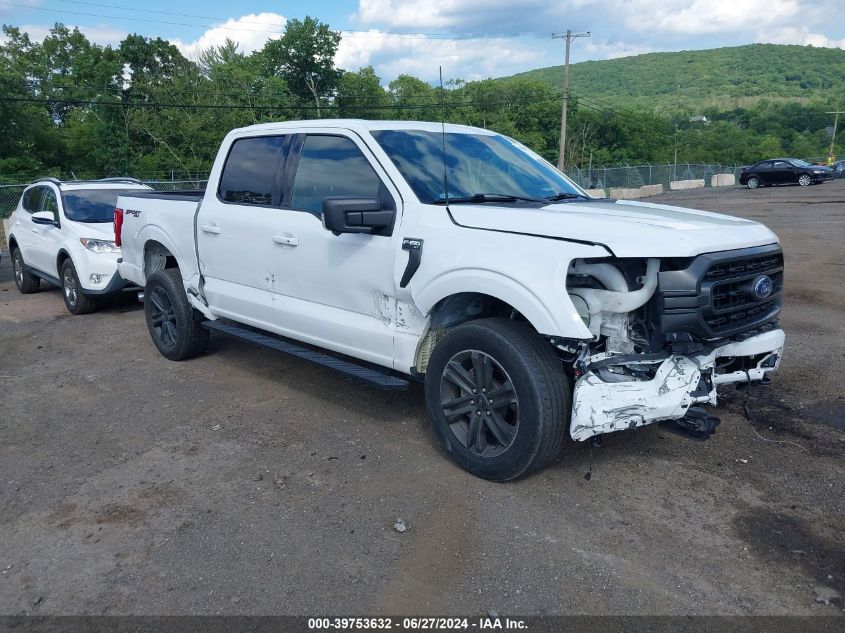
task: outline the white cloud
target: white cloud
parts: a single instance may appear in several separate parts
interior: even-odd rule
[[[360,0],[358,10],[352,17],[359,22],[367,24],[378,23],[387,24],[393,27],[410,28],[426,28],[447,26],[450,22],[448,15],[449,8],[454,4],[453,0],[429,0],[425,2],[408,2],[404,0]]]
[[[383,31],[371,30],[366,33],[359,33],[352,37],[344,37],[339,47],[336,59],[338,67],[353,71],[363,66],[373,65],[383,80],[389,81],[401,74],[410,74],[425,80],[432,81],[438,77],[438,68],[442,65],[444,79],[455,78],[470,80],[506,75],[526,69],[555,63],[546,57],[544,49],[536,47],[534,41],[499,38],[490,38],[451,40],[431,38],[420,34],[409,34],[408,38],[384,37]]]
[[[758,41],[767,43],[786,44],[795,44],[799,45],[832,48],[845,48],[845,38],[837,40],[833,40],[822,34],[818,33],[812,33],[807,26],[793,27],[795,26],[786,26],[774,32],[762,33],[758,35]]]
[[[556,0],[487,0],[480,4],[478,0],[358,0],[358,10],[349,18],[362,26],[386,30],[408,30],[464,35],[495,34],[507,35],[533,33],[539,38],[535,41],[503,39],[488,48],[479,40],[468,47],[465,76],[485,73],[487,68],[494,68],[494,74],[503,74],[517,63],[506,56],[513,47],[521,51],[533,50],[535,55],[526,55],[527,59],[548,58],[551,65],[561,63],[560,46],[554,47],[541,38],[569,28],[575,31],[593,31],[591,40],[580,40],[573,48],[573,60],[609,58],[662,50],[700,49],[745,44],[756,41],[781,42],[820,46],[842,47],[845,40],[845,20],[835,18],[841,14],[843,0]],[[476,46],[491,53],[496,62],[477,67],[472,65]],[[433,50],[443,49],[443,45],[432,42],[425,45]],[[355,45],[348,48],[377,49],[374,45]],[[420,60],[410,59],[405,65],[420,65]]]
[[[213,46],[218,46],[224,44],[227,38],[240,43],[239,50],[244,53],[250,53],[263,47],[268,40],[277,38],[282,35],[287,19],[278,13],[264,12],[264,13],[244,15],[237,19],[231,18],[221,25],[212,28],[206,31],[198,38],[191,42],[184,42],[178,38],[171,40],[188,59],[196,59],[200,52]]]
[[[14,4],[0,3],[0,18],[20,12],[21,8],[38,7],[42,5],[41,0],[22,0]],[[0,33],[0,39],[2,39],[2,35]]]
[[[670,33],[692,35],[708,33],[726,33],[747,31],[751,28],[760,28],[768,25],[794,21],[801,11],[801,2],[796,0],[638,0],[632,3],[636,6],[637,11],[632,11],[628,23],[633,27],[655,29]]]
[[[126,31],[120,30],[106,24],[102,24],[91,26],[77,26],[70,24],[64,25],[71,30],[78,28],[91,42],[102,45],[106,45],[117,46],[128,34]],[[53,25],[22,25],[18,27],[22,33],[27,33],[33,42],[41,42],[48,34]],[[0,42],[5,38],[0,37]]]

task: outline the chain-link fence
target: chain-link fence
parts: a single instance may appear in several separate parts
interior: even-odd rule
[[[735,165],[680,163],[676,164],[663,164],[611,167],[576,168],[565,170],[566,175],[584,188],[597,188],[606,189],[619,187],[626,188],[634,188],[646,185],[662,184],[668,191],[670,181],[682,180],[703,179],[706,187],[710,186],[711,176],[718,174],[734,174],[738,180],[740,166]]]
[[[566,174],[582,187],[607,189],[618,187],[632,188],[654,184],[663,184],[667,190],[671,180],[703,179],[709,188],[711,176],[715,174],[733,174],[738,178],[739,166],[734,165],[679,163],[612,167],[575,168],[566,170]],[[0,219],[7,218],[15,208],[23,190],[30,182],[26,181],[18,184],[0,184]],[[207,181],[203,178],[196,177],[195,179],[166,180],[144,180],[143,182],[156,190],[199,189],[204,187]]]
[[[0,185],[0,220],[8,218],[17,206],[23,191],[30,181],[17,184],[4,184]],[[190,180],[144,180],[142,182],[156,190],[161,191],[188,189],[203,189],[208,181],[204,179],[192,179]]]

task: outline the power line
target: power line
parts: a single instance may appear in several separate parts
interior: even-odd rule
[[[621,118],[643,131],[653,132],[668,138],[672,138],[672,134],[664,130],[654,126],[651,122],[644,120],[638,117],[637,113],[628,111],[623,111],[607,106],[603,105],[593,97],[587,97],[583,95],[573,93],[579,105],[591,110],[607,115],[609,114],[613,116]]]
[[[446,33],[397,33],[393,32],[340,30],[336,30],[344,37],[419,40],[452,40],[499,39],[538,38],[547,35],[540,33],[505,33],[499,34],[491,33],[458,35]],[[212,29],[280,34],[282,25],[277,29],[260,29],[220,24],[198,24],[121,15],[104,15],[97,13],[33,6],[2,0],[0,4],[31,10],[105,19],[123,20],[129,19],[140,22]],[[225,18],[143,9],[138,9],[121,6],[73,0],[59,0],[61,1],[126,11],[132,11],[180,17],[186,17],[207,20],[223,20],[227,22],[236,18]],[[241,21],[242,24],[265,24],[255,21]]]
[[[183,103],[167,103],[128,101],[124,102],[116,101],[102,101],[75,99],[65,99],[26,97],[0,97],[0,102],[19,102],[58,105],[133,107],[151,109],[159,109],[172,108],[177,109],[242,110],[277,110],[310,111],[318,110],[317,106],[276,104],[272,105],[199,104]],[[412,110],[443,106],[450,108],[457,108],[477,105],[471,101],[462,101],[442,104],[431,103],[381,104],[365,106],[331,105],[319,106],[323,110],[348,110],[352,111],[381,110]],[[553,101],[558,99],[541,100],[521,102],[507,101],[488,103],[483,105],[530,105]]]

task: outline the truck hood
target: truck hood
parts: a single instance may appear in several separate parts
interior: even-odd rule
[[[573,202],[554,204],[540,208],[529,207],[482,205],[450,205],[449,210],[454,221],[467,228],[493,230],[594,243],[605,245],[618,257],[689,257],[703,253],[757,246],[777,242],[777,236],[765,226],[757,222],[720,214],[672,206],[634,201],[601,201]]]

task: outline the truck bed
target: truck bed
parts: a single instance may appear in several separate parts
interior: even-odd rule
[[[138,193],[130,193],[122,194],[126,197],[141,198],[163,200],[172,200],[185,201],[200,202],[205,194],[205,190],[174,190],[172,191],[150,191],[148,192],[142,191]]]
[[[117,207],[124,210],[122,230],[121,259],[118,264],[118,270],[123,278],[143,287],[146,283],[145,256],[152,263],[164,252],[177,259],[181,264],[180,268],[186,282],[198,273],[194,235],[194,218],[200,203],[205,195],[204,191],[186,190],[182,191],[127,193],[119,195]]]

